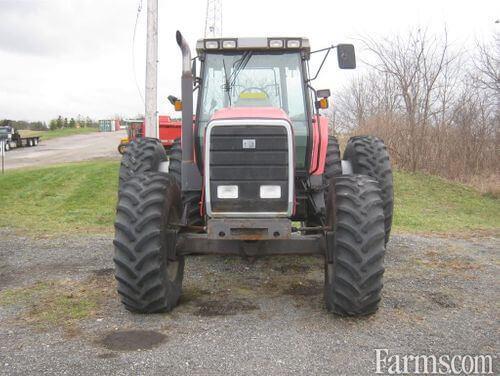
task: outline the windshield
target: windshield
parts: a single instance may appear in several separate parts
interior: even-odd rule
[[[200,121],[205,122],[209,121],[214,112],[222,108],[233,107],[277,107],[283,109],[292,120],[305,121],[306,117],[300,59],[300,55],[296,52],[290,53],[265,53],[248,51],[229,54],[206,54],[205,70],[200,111]]]
[[[205,128],[214,113],[219,109],[231,107],[274,107],[281,108],[290,118],[295,136],[296,162],[297,168],[303,168],[305,163],[308,129],[304,85],[300,52],[277,52],[239,51],[228,53],[207,53],[204,62],[204,71],[197,117],[198,125],[198,145],[202,144]]]

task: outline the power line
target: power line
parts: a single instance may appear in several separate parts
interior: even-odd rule
[[[132,66],[134,79],[136,87],[137,90],[143,104],[144,106],[145,104],[145,100],[139,84],[138,81],[136,71],[135,60],[136,62],[135,55],[135,45],[136,33],[138,22],[142,9],[142,0],[139,0],[139,3],[137,11],[136,16],[133,32],[132,43]]]

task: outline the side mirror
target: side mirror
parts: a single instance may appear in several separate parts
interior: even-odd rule
[[[356,69],[356,62],[354,46],[351,44],[340,44],[337,46],[337,50],[338,64],[340,69]]]

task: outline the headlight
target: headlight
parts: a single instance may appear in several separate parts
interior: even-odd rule
[[[238,186],[236,185],[221,185],[217,186],[217,197],[220,199],[234,199],[238,198]]]
[[[219,44],[218,41],[205,41],[205,48],[208,49],[217,49],[219,48]]]
[[[287,47],[290,48],[300,48],[301,43],[300,40],[288,40],[287,43]]]
[[[261,185],[260,188],[260,198],[267,199],[277,198],[281,198],[281,186],[277,185]]]
[[[270,40],[269,43],[269,47],[272,48],[282,48],[283,46],[283,40]]]
[[[226,40],[222,42],[222,47],[225,49],[231,49],[236,48],[236,41],[234,40]]]

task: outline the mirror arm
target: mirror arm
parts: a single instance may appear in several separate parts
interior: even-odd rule
[[[315,53],[322,52],[324,51],[333,49],[337,47],[337,45],[331,45],[331,46],[317,50],[311,52],[308,54],[313,54]]]
[[[314,94],[314,102],[318,101],[317,100],[317,97],[316,90],[308,83],[307,82],[307,86]],[[314,110],[316,116],[317,118],[320,114],[319,113],[319,110],[316,106]]]
[[[329,54],[331,50],[335,49],[337,47],[336,45],[332,45],[332,46],[322,49],[311,52],[311,54],[318,52],[326,51],[326,52],[320,65],[314,77],[313,78],[309,78],[307,82],[310,82],[316,79],[318,76]]]

